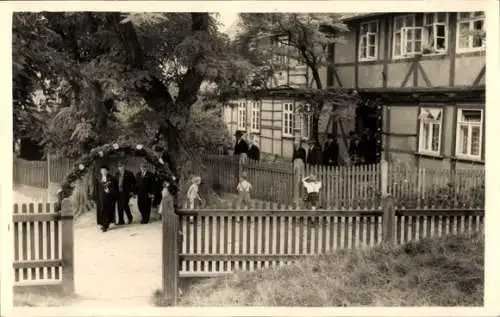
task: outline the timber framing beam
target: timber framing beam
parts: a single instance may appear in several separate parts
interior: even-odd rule
[[[478,85],[481,80],[482,80],[485,75],[486,69],[486,65],[483,65],[483,66],[478,74],[475,79],[473,83],[473,85]]]
[[[357,92],[361,97],[366,98],[375,99],[379,98],[385,103],[394,103],[398,102],[407,103],[430,102],[485,102],[485,86],[457,86],[453,87],[414,87],[392,88],[374,88],[346,89],[348,88],[340,89],[347,94]],[[226,97],[230,99],[243,98],[256,98],[256,99],[269,97],[288,98],[303,98],[308,94],[313,93],[316,89],[291,88],[282,88],[255,90],[236,90],[232,92],[226,92]],[[330,88],[325,90],[327,96],[329,92],[333,93],[340,88]]]

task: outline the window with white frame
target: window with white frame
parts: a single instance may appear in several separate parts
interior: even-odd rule
[[[448,13],[444,12],[432,12],[430,13],[424,13],[423,18],[424,19],[423,23],[424,25],[422,34],[423,38],[422,51],[423,54],[444,53],[447,51],[448,33]]]
[[[300,124],[301,138],[307,140],[309,140],[311,136],[312,120],[312,114],[310,105],[305,105],[305,106],[301,114],[300,120]]]
[[[294,108],[293,103],[284,103],[283,106],[283,136],[289,137],[293,137],[294,119],[295,119],[294,112]]]
[[[260,121],[261,101],[254,101],[252,102],[251,115],[251,131],[254,132],[260,132]]]
[[[440,154],[441,146],[442,120],[442,109],[438,108],[421,108],[419,116],[420,121],[419,146],[419,152],[425,154],[438,155]]]
[[[378,55],[378,21],[369,21],[371,22],[361,23],[360,27],[359,42],[359,60],[361,61],[376,60]]]
[[[395,16],[394,21],[393,46],[393,57],[398,58],[410,56],[417,54],[442,54],[447,51],[448,31],[448,13],[444,12],[432,12],[419,15],[413,14],[401,16]]]
[[[241,101],[238,103],[238,107],[237,126],[238,130],[246,131],[247,121],[247,108],[246,101]]]
[[[458,109],[457,123],[456,154],[457,157],[473,159],[481,159],[482,145],[482,137],[483,111],[479,109]]]
[[[484,12],[458,12],[457,15],[457,52],[463,52],[481,50],[485,49],[485,37]]]

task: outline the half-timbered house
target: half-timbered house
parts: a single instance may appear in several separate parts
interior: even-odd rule
[[[346,43],[332,46],[333,65],[328,71],[328,87],[356,88],[365,99],[377,100],[381,104],[383,157],[390,161],[396,160],[421,167],[451,169],[484,164],[485,126],[485,53],[484,12],[416,12],[412,13],[382,13],[359,14],[344,18],[351,30],[346,36]]]
[[[329,46],[330,66],[320,73],[325,77],[326,89],[341,88],[356,90],[366,102],[375,104],[370,120],[366,114],[360,114],[355,125],[351,124],[344,131],[343,139],[352,130],[361,130],[368,128],[378,135],[381,152],[379,156],[389,161],[400,162],[421,167],[446,169],[483,167],[485,138],[485,58],[486,40],[484,32],[484,12],[414,12],[410,13],[364,13],[345,15],[343,19],[351,30],[344,35],[345,42]],[[301,102],[285,93],[275,93],[272,97],[255,100],[240,98],[224,108],[224,119],[232,133],[239,130],[254,134],[260,139],[261,151],[288,157],[292,155],[293,138],[300,134],[306,141],[310,134],[310,120],[295,110]],[[307,68],[289,67],[294,61],[293,57],[285,57],[283,69],[277,73],[282,80],[275,84],[293,87],[307,86],[309,81]],[[320,130],[324,129],[329,118],[321,118]],[[348,142],[339,142],[341,149]]]

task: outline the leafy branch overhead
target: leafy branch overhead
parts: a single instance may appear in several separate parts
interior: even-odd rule
[[[253,63],[254,68],[251,74],[254,79],[258,77],[261,88],[269,88],[268,82],[278,71],[289,70],[305,69],[306,82],[311,83],[294,92],[294,94],[303,96],[303,100],[310,104],[313,117],[312,127],[313,139],[318,139],[319,116],[326,105],[336,114],[340,114],[346,108],[356,107],[359,96],[343,89],[337,89],[325,91],[326,85],[325,80],[321,75],[322,68],[330,66],[329,46],[333,44],[341,45],[344,41],[343,36],[349,29],[340,19],[340,14],[312,13],[240,13],[240,31],[235,41],[238,51]],[[310,75],[313,80],[308,80]]]
[[[135,123],[147,117],[154,120],[142,120],[145,135],[153,138],[160,131],[173,155],[177,155],[182,144],[183,131],[188,125],[191,107],[196,101],[202,82],[223,82],[234,75],[238,63],[231,52],[231,43],[228,37],[218,31],[216,17],[208,13],[133,13],[123,14],[115,12],[41,12],[37,13],[18,13],[14,14],[13,29],[14,113],[16,137],[30,137],[46,143],[48,147],[69,155],[76,156],[95,146],[113,141],[117,138],[135,138],[140,131]],[[35,133],[29,127],[35,120],[40,130]],[[43,99],[34,98],[42,90]],[[45,108],[40,100],[47,100]]]

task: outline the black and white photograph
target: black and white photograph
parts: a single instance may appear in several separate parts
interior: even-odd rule
[[[437,4],[412,7],[410,0],[403,11],[382,7],[364,11],[362,1],[343,12],[324,1],[324,11],[299,10],[266,8],[265,1],[256,1],[257,11],[240,6],[238,11],[217,11],[208,4],[198,10],[143,11],[122,9],[66,10],[43,9],[11,11],[12,153],[12,202],[8,210],[9,259],[13,308],[82,308],[263,307],[481,307],[485,306],[486,112],[487,47],[490,43],[489,22],[488,1],[475,1],[475,6],[444,11]]]

